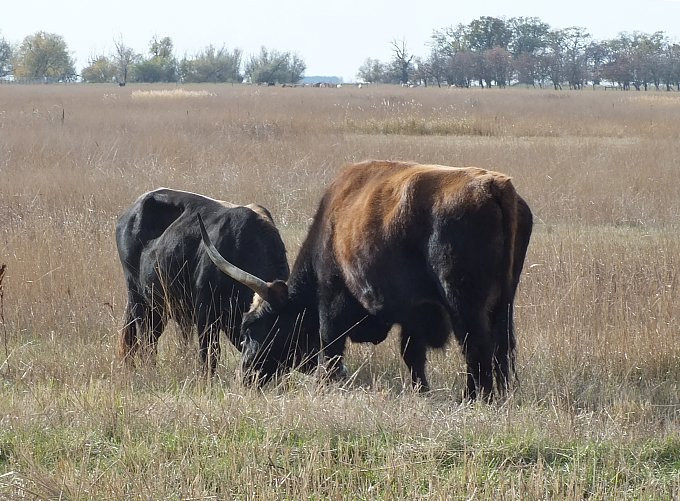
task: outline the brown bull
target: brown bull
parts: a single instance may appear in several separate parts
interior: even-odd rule
[[[532,214],[526,202],[517,194],[508,175],[473,167],[462,168],[383,161],[369,161],[348,166],[342,170],[323,196],[310,229],[295,262],[289,280],[267,282],[233,267],[213,248],[203,227],[203,238],[212,260],[226,273],[252,288],[260,297],[242,319],[243,366],[262,381],[290,367],[314,368],[317,353],[332,375],[344,375],[343,355],[347,338],[355,342],[382,342],[394,324],[401,325],[401,352],[416,388],[428,390],[425,367],[427,349],[443,347],[453,332],[462,347],[467,363],[467,398],[492,397],[494,378],[499,392],[505,393],[514,370],[515,338],[513,327],[513,304],[532,228]]]

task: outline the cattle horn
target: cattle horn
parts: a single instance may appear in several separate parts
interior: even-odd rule
[[[267,301],[269,293],[269,284],[263,280],[239,268],[226,260],[214,246],[209,237],[200,214],[197,217],[202,237],[203,242],[207,250],[208,255],[215,265],[224,273],[228,276],[248,287]]]

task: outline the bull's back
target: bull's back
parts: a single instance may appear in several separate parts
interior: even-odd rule
[[[465,212],[480,211],[492,195],[490,184],[509,184],[509,178],[502,174],[474,167],[459,168],[434,165],[374,161],[351,165],[344,170],[331,187],[326,211],[327,225],[333,232],[333,249],[339,261],[345,266],[354,266],[353,262],[366,256],[376,255],[376,251],[415,240],[427,239],[433,228],[433,220],[445,218],[462,218]]]
[[[195,216],[200,213],[208,227],[212,229],[214,243],[219,250],[236,264],[253,273],[261,273],[265,279],[286,279],[289,273],[284,245],[268,210],[257,205],[240,206],[194,193],[164,188],[160,188],[141,195],[120,217],[116,229],[116,237],[120,259],[129,282],[133,280],[138,283],[138,288],[147,288],[159,281],[170,281],[179,289],[177,294],[206,286],[208,282],[220,288],[227,279],[206,258]]]
[[[509,269],[518,272],[522,265],[514,266],[515,256],[508,256],[508,247],[513,247],[516,229],[516,193],[509,177],[503,174],[474,167],[455,168],[446,166],[391,162],[372,161],[348,166],[334,181],[324,198],[324,224],[333,254],[348,287],[368,311],[375,311],[394,302],[408,301],[403,291],[411,291],[410,297],[437,297],[443,292],[439,281],[448,276],[465,277],[468,269],[485,272],[491,281],[506,274]],[[474,277],[467,277],[461,280],[469,281]]]

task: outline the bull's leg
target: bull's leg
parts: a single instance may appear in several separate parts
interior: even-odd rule
[[[421,336],[410,335],[408,327],[403,326],[401,336],[401,352],[403,359],[410,371],[413,388],[420,392],[427,392],[430,388],[425,374],[426,352],[427,348]]]
[[[347,371],[344,362],[344,353],[347,336],[347,327],[343,317],[345,301],[341,293],[332,299],[327,301],[321,301],[319,311],[320,333],[319,365],[325,369],[325,377],[331,380],[345,380],[347,377]]]
[[[199,314],[197,324],[199,335],[199,352],[201,364],[207,375],[214,376],[218,363],[221,351],[220,349],[219,336],[220,331],[217,323],[217,319],[212,318],[208,315],[204,314]]]
[[[140,323],[143,315],[143,306],[138,303],[133,301],[130,297],[126,306],[123,321],[123,326],[120,333],[118,353],[120,359],[126,363],[132,365],[134,356],[138,350],[140,341],[138,333],[141,327]]]
[[[127,363],[132,364],[135,356],[141,351],[144,352],[148,344],[150,332],[152,327],[151,318],[151,308],[143,297],[133,289],[128,292],[128,300],[125,311],[119,342],[119,357]]]
[[[467,377],[466,398],[473,401],[477,396],[478,388],[482,398],[486,401],[490,401],[492,398],[493,385],[492,364],[493,352],[482,345],[480,348],[480,342],[472,342],[470,341],[465,343],[464,349],[467,366]]]
[[[319,355],[319,360],[320,364],[325,370],[325,374],[328,379],[335,381],[342,381],[348,378],[347,370],[344,364],[344,352],[347,338],[346,334],[337,334],[322,327],[321,332],[322,346]]]
[[[515,346],[515,340],[513,331],[512,310],[512,303],[506,306],[501,305],[502,310],[498,312],[494,328],[493,336],[496,345],[494,356],[494,376],[498,392],[502,396],[506,394],[509,388],[511,376],[514,372]]]
[[[401,350],[402,356],[410,371],[413,387],[422,392],[429,391],[429,385],[425,374],[426,352],[428,347],[441,348],[446,344],[452,329],[449,313],[439,304],[431,302],[424,302],[413,307],[409,314],[408,319],[402,324],[401,341]]]
[[[151,308],[148,320],[147,336],[148,358],[151,363],[155,363],[157,359],[158,349],[158,344],[160,337],[164,330],[166,323],[164,312],[159,309]]]

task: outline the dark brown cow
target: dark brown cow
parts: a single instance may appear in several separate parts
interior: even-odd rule
[[[442,348],[453,330],[467,360],[467,398],[475,399],[479,390],[484,398],[492,398],[494,375],[498,392],[505,393],[514,369],[515,339],[513,328],[513,303],[532,229],[532,213],[523,199],[517,194],[508,175],[473,167],[462,168],[383,161],[369,161],[345,167],[325,193],[287,281],[266,282],[249,275],[245,281],[264,301],[256,301],[242,321],[244,367],[264,382],[278,371],[302,364],[303,370],[314,367],[314,355],[319,352],[331,375],[342,376],[345,370],[342,361],[346,341],[380,343],[394,324],[401,325],[401,354],[411,373],[413,385],[423,391],[428,389],[425,368],[427,348]],[[202,235],[214,263],[229,275],[234,269],[211,246],[205,230]]]

